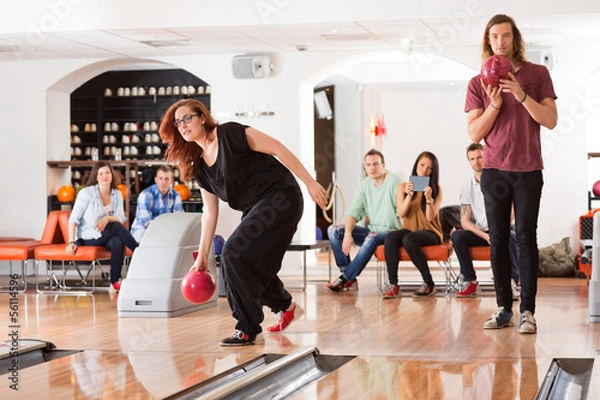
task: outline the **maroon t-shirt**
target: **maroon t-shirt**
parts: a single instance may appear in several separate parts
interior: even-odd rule
[[[484,138],[486,146],[483,161],[483,167],[515,172],[529,172],[543,169],[540,133],[540,126],[530,115],[524,106],[510,93],[503,93],[503,103],[496,120],[490,132]],[[526,62],[515,75],[517,80],[527,95],[538,102],[547,98],[556,99],[552,81],[549,72],[545,66]],[[465,105],[465,112],[477,109],[485,109],[490,104],[490,100],[480,82],[481,75],[477,75],[469,81]]]

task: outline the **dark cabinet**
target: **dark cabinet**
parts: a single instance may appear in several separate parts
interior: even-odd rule
[[[71,160],[120,160],[163,161],[167,144],[161,142],[158,131],[161,119],[168,107],[181,98],[193,98],[203,102],[210,110],[210,86],[202,80],[186,71],[179,69],[158,70],[109,71],[90,80],[71,93]],[[130,170],[132,186],[141,190],[153,182],[141,179],[147,167],[140,167],[139,171]],[[89,169],[84,167],[72,167],[72,182],[75,187],[82,185]],[[117,168],[122,175],[126,172],[121,168]],[[178,170],[174,179],[178,180]],[[147,171],[145,175],[153,175]]]

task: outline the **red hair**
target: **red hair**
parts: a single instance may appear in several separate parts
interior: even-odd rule
[[[203,126],[207,133],[215,129],[218,124],[211,115],[207,107],[199,101],[194,99],[182,99],[170,106],[165,113],[160,124],[159,133],[163,141],[168,143],[168,147],[165,153],[167,161],[173,163],[180,171],[182,180],[186,181],[197,175],[199,168],[199,160],[202,155],[202,148],[194,142],[186,142],[180,134],[177,128],[173,125],[176,110],[187,105],[194,113],[204,116],[205,121]]]

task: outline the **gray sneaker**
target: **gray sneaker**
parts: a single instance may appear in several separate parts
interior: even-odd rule
[[[484,324],[484,329],[501,329],[501,328],[514,326],[512,319],[513,313],[504,309],[503,307],[499,307],[494,313]]]
[[[434,296],[437,292],[435,285],[430,286],[426,283],[424,283],[413,293],[413,297],[430,297]]]
[[[525,310],[521,316],[519,328],[519,333],[524,334],[537,334],[537,324],[535,319],[533,315],[529,310]]]

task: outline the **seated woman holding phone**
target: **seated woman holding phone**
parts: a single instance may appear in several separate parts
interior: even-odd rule
[[[389,281],[391,288],[384,296],[384,298],[398,298],[400,293],[398,282],[399,249],[402,245],[421,274],[423,281],[422,286],[413,293],[413,297],[424,297],[433,296],[437,291],[434,284],[422,246],[435,245],[441,244],[443,240],[442,228],[439,217],[439,211],[442,200],[442,189],[439,183],[439,166],[437,157],[432,152],[424,151],[416,159],[409,181],[399,184],[397,192],[397,213],[402,222],[403,229],[389,232],[385,239],[384,250]]]

